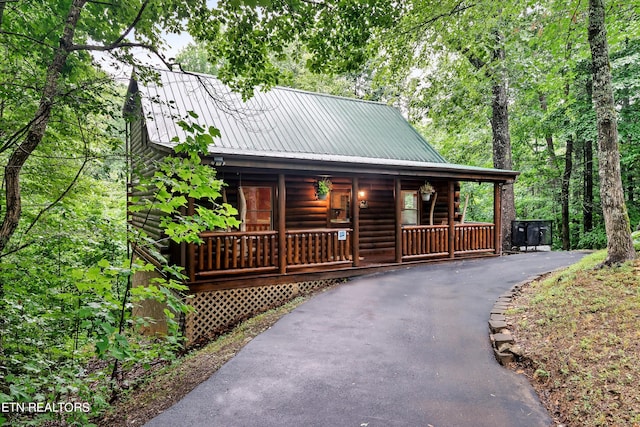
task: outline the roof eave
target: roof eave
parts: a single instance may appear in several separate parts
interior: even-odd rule
[[[435,163],[386,159],[300,153],[258,152],[244,151],[240,153],[236,150],[227,149],[211,146],[209,150],[208,162],[213,163],[215,157],[223,157],[225,168],[249,168],[269,170],[286,170],[305,171],[319,173],[338,173],[347,175],[378,174],[397,176],[426,176],[439,178],[486,182],[513,183],[519,174],[517,171],[466,166],[449,163]],[[170,144],[155,144],[165,151],[172,151]]]

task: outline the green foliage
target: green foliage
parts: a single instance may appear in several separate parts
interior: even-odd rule
[[[212,75],[217,75],[218,70],[214,59],[210,60],[206,49],[202,43],[195,44],[191,43],[176,54],[176,62],[178,62],[183,70]]]
[[[330,180],[325,178],[319,180],[314,183],[314,185],[316,189],[316,194],[319,195],[326,195],[332,190],[333,186]]]
[[[606,232],[603,225],[590,231],[582,234],[576,246],[580,249],[603,249],[607,247],[607,239]]]
[[[278,70],[277,84],[283,86],[310,91],[348,97],[356,97],[369,100],[380,100],[384,94],[382,88],[373,88],[373,71],[370,66],[365,66],[364,70],[356,72],[335,74],[317,73],[311,71],[306,65],[311,56],[300,43],[295,43],[285,47],[285,55],[271,54],[271,58]],[[184,70],[214,75],[218,75],[218,68],[216,59],[211,57],[206,42],[201,42],[189,45],[177,54],[176,59]]]
[[[254,5],[249,2],[242,3],[236,0],[219,1],[209,15],[204,15],[189,24],[190,33],[200,42],[205,42],[210,58],[216,58],[217,75],[220,79],[242,93],[245,98],[251,96],[255,86],[272,87],[284,77],[277,63],[296,53],[286,49],[299,41],[311,55],[306,58],[306,65],[309,69],[330,74],[357,70],[370,58],[369,44],[378,28],[388,28],[397,20],[401,9],[401,5],[385,0],[372,0],[364,2],[359,0],[312,2],[297,0],[288,3],[272,2]]]
[[[92,174],[82,176],[75,187],[59,205],[48,211],[29,234],[40,237],[20,252],[0,258],[0,280],[5,286],[3,301],[3,321],[0,327],[3,352],[0,375],[0,400],[7,402],[84,402],[90,406],[90,412],[79,411],[67,414],[67,421],[86,425],[88,417],[106,407],[108,399],[108,364],[95,369],[88,369],[88,362],[93,354],[94,342],[106,334],[105,330],[110,321],[116,326],[120,309],[119,301],[125,290],[125,272],[116,277],[108,266],[113,263],[120,266],[126,255],[126,242],[124,222],[124,202],[110,195],[124,194],[123,179],[111,183],[93,178],[89,175],[105,176],[104,165],[87,168]],[[23,414],[6,414],[11,425],[21,425],[32,421],[39,423],[63,416],[49,412],[31,416]],[[96,391],[91,384],[104,384]]]
[[[170,239],[177,242],[201,243],[199,233],[209,230],[237,227],[240,222],[234,217],[238,211],[228,203],[218,203],[217,201],[222,195],[221,190],[224,183],[216,177],[215,169],[201,163],[200,154],[208,152],[208,148],[220,134],[219,130],[213,127],[206,129],[202,126],[182,120],[178,122],[187,135],[185,141],[178,141],[174,149],[176,156],[168,156],[157,163],[157,170],[150,179],[142,179],[138,188],[143,191],[154,189],[154,199],[144,199],[129,208],[133,211],[158,210],[166,214],[162,217],[160,225]],[[193,212],[187,211],[189,198],[199,201],[202,206],[195,207]],[[191,117],[197,120],[197,115],[192,112]]]
[[[467,200],[468,195],[468,202],[465,219],[466,222],[493,222],[493,207],[492,203],[486,203],[493,199],[493,184],[464,182],[461,185],[461,211],[464,207],[463,203]]]
[[[13,425],[38,424],[54,420],[87,425],[89,419],[107,409],[113,395],[127,384],[127,371],[148,367],[159,360],[171,360],[182,346],[179,319],[190,310],[184,295],[183,275],[179,268],[166,264],[148,286],[131,287],[133,274],[155,270],[153,265],[127,255],[123,174],[117,172],[125,163],[115,164],[110,160],[88,168],[89,174],[82,175],[74,188],[60,204],[48,212],[30,233],[43,233],[40,240],[21,251],[0,259],[0,281],[5,284],[3,321],[0,325],[3,354],[0,389],[0,402],[84,402],[87,410],[69,413],[5,414],[5,421]],[[162,225],[174,241],[196,242],[202,230],[237,225],[231,206],[217,203],[223,183],[215,178],[215,170],[201,163],[200,155],[220,133],[215,129],[202,127],[183,120],[180,124],[188,136],[177,144],[177,156],[165,159],[149,183],[157,194],[153,206],[167,213]],[[134,315],[133,307],[147,300],[154,300],[166,306],[167,336],[145,337],[140,331],[156,320]],[[199,207],[193,217],[180,214],[189,196],[207,200],[212,209]],[[136,247],[155,244],[142,233],[129,233]]]
[[[167,337],[150,340],[140,335],[137,329],[150,320],[132,317],[131,307],[143,298],[152,298],[165,302],[178,313],[188,310],[177,292],[185,289],[175,281],[165,281],[142,293],[133,291],[131,299],[127,297],[127,280],[136,272],[149,266],[123,264],[115,266],[103,258],[95,266],[62,270],[60,275],[43,275],[38,265],[39,276],[31,276],[31,280],[25,282],[24,277],[3,274],[3,280],[10,276],[14,285],[9,289],[2,333],[5,359],[3,382],[6,391],[0,397],[1,402],[69,402],[84,403],[87,410],[68,413],[8,414],[11,425],[22,425],[31,421],[42,423],[47,420],[60,419],[85,425],[89,418],[107,409],[111,394],[120,387],[118,378],[133,367],[144,367],[160,359],[171,360],[180,345],[177,324],[171,317],[172,329]],[[2,273],[7,272],[6,267],[21,267],[3,264]]]
[[[115,118],[121,115],[120,102],[113,103],[114,97],[121,98],[111,76],[102,71],[90,51],[99,50],[112,60],[111,66],[122,60],[127,66],[141,65],[130,50],[137,45],[156,52],[162,45],[161,35],[164,30],[179,31],[185,27],[185,19],[204,11],[202,2],[194,0],[165,0],[151,2],[139,0],[116,3],[66,1],[34,1],[2,2],[0,9],[0,46],[2,50],[0,63],[0,162],[17,174],[17,183],[14,174],[4,174],[5,168],[1,168],[7,192],[17,192],[17,197],[0,198],[3,208],[0,212],[0,251],[5,254],[27,243],[12,234],[28,214],[38,219],[38,213],[45,205],[24,203],[22,212],[17,204],[24,193],[31,194],[28,184],[35,184],[36,191],[44,193],[50,179],[28,180],[32,176],[50,176],[69,184],[80,166],[73,164],[92,160],[96,154],[94,142],[111,138],[112,147],[118,143],[114,137]],[[51,163],[32,161],[32,157],[50,157]]]
[[[340,93],[342,74],[329,85],[323,83],[323,75],[312,80],[301,68],[302,63],[314,71],[367,73],[365,79],[372,82],[364,93],[398,104],[450,162],[492,167],[491,109],[492,86],[498,76],[505,76],[509,82],[509,109],[514,169],[522,172],[515,185],[517,216],[524,219],[552,219],[555,225],[554,236],[559,239],[562,220],[561,188],[567,140],[573,141],[574,149],[569,191],[569,226],[574,248],[589,226],[582,220],[590,208],[596,221],[600,215],[598,173],[589,178],[587,167],[597,172],[595,154],[587,160],[587,148],[596,146],[597,134],[591,92],[590,50],[585,35],[587,31],[587,4],[568,6],[566,2],[553,1],[533,6],[526,2],[497,3],[485,0],[471,4],[457,1],[396,3],[383,1],[365,2],[312,2],[274,3],[255,8],[251,3],[220,2],[213,12],[213,25],[200,27],[193,33],[206,44],[209,56],[220,69],[220,77],[248,95],[254,85],[263,84],[267,87],[278,82],[307,89]],[[637,10],[614,1],[608,9],[608,25],[614,83],[618,103],[623,179],[628,200],[639,200],[637,124],[638,26]],[[483,191],[473,195],[470,209],[473,214],[483,203],[490,206],[491,192]],[[594,197],[590,200],[585,193],[587,179],[592,180]],[[640,210],[630,202],[628,209],[633,220]],[[579,245],[596,245],[592,235]],[[496,47],[506,52],[503,60],[496,57]]]
[[[135,366],[146,366],[157,358],[170,358],[180,343],[177,319],[185,310],[181,270],[167,265],[149,287],[131,288],[132,274],[154,268],[127,257],[124,196],[124,168],[118,136],[121,90],[108,75],[97,68],[85,42],[104,47],[118,40],[162,47],[161,32],[188,30],[206,47],[213,72],[249,97],[255,86],[292,82],[304,89],[326,88],[333,93],[390,99],[402,106],[450,161],[480,166],[492,166],[488,108],[492,78],[503,71],[508,75],[514,166],[522,172],[515,186],[519,217],[550,219],[559,225],[559,185],[567,137],[573,138],[576,148],[570,200],[571,233],[578,247],[600,247],[606,243],[604,229],[583,230],[585,152],[596,136],[590,96],[590,67],[585,39],[584,4],[568,7],[566,2],[554,1],[533,7],[526,2],[393,2],[386,0],[307,1],[221,0],[210,11],[203,2],[190,0],[134,1],[117,3],[87,2],[82,10],[70,53],[56,74],[49,74],[71,1],[2,2],[0,77],[0,160],[4,166],[23,140],[43,99],[54,104],[42,141],[22,168],[23,212],[19,228],[0,259],[2,358],[0,365],[0,401],[87,401],[93,414],[107,407],[112,392],[122,386],[124,372]],[[209,166],[202,165],[199,156],[220,134],[191,122],[192,117],[180,123],[188,137],[145,184],[155,189],[156,196],[131,209],[158,209],[166,214],[161,225],[175,242],[198,242],[202,230],[237,226],[233,208],[217,201],[223,185]],[[621,161],[632,223],[640,222],[638,115],[639,28],[636,9],[616,0],[609,7],[611,58],[619,115]],[[133,317],[132,306],[145,298],[167,303],[169,335],[150,339],[136,333],[153,320]],[[463,184],[462,194],[470,194],[467,220],[491,220],[491,185]],[[35,418],[1,415],[0,424],[42,423],[62,415],[49,413]],[[133,65],[139,62],[127,45],[111,51],[111,57]],[[496,29],[500,29],[506,57],[497,68],[493,60]],[[130,238],[153,253],[154,245],[148,237],[131,229]],[[301,67],[330,74],[352,72],[335,79],[314,79]],[[86,425],[90,414],[74,413],[59,421]],[[48,77],[58,83],[52,100],[41,95]],[[189,216],[189,197],[204,201]],[[135,32],[121,38],[133,21]],[[598,204],[598,179],[595,173],[595,200]]]
[[[640,230],[632,233],[632,237],[635,250],[638,252],[640,252]]]
[[[107,407],[112,396],[122,386],[126,372],[136,366],[148,367],[152,361],[171,357],[181,344],[177,320],[186,309],[180,270],[166,265],[159,273],[164,277],[143,290],[130,288],[133,273],[154,268],[127,257],[125,166],[122,143],[121,109],[123,88],[97,66],[97,60],[88,53],[93,50],[103,50],[108,57],[132,65],[141,65],[130,49],[137,44],[157,51],[162,45],[161,32],[184,30],[187,20],[204,15],[206,8],[202,1],[178,0],[116,2],[118,3],[61,1],[1,2],[0,11],[0,160],[4,189],[21,190],[17,199],[0,192],[0,218],[3,222],[0,253],[0,402],[86,402],[89,412],[21,414],[0,414],[0,424],[22,425],[48,423],[89,425],[89,418]],[[165,210],[171,218],[186,194],[214,200],[220,187],[209,188],[202,168],[190,146],[206,147],[216,135],[214,128],[205,133],[193,126],[192,138],[181,153],[191,166],[168,165],[164,172],[180,174],[154,177],[165,185]],[[152,339],[141,336],[138,330],[152,321],[133,316],[132,307],[145,297],[166,303],[169,335]],[[172,230],[175,240],[196,241],[189,231],[198,227],[180,228],[168,220],[164,225]],[[217,213],[199,211],[202,223],[232,224],[218,219]],[[141,245],[149,241],[143,234],[137,234]],[[216,212],[231,212],[227,206],[220,205]],[[13,210],[17,212],[17,221],[6,215]],[[13,172],[18,173],[18,183],[11,179]],[[185,195],[169,195],[175,191],[185,191]]]

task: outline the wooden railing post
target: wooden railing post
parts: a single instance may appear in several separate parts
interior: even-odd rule
[[[187,258],[186,271],[190,281],[193,282],[195,281],[196,257],[195,250],[196,252],[196,247],[194,243],[188,243],[187,250]],[[187,216],[193,216],[195,212],[194,199],[190,197],[188,200]]]
[[[501,255],[502,249],[502,237],[501,233],[502,229],[501,220],[501,202],[502,184],[498,183],[494,183],[494,247],[496,255]]]
[[[280,274],[285,274],[287,269],[286,244],[286,194],[285,175],[281,173],[278,176],[278,248],[279,270]]]
[[[455,230],[455,190],[454,181],[450,180],[448,183],[448,224],[449,228],[448,245],[449,258],[455,258],[455,237],[456,239]]]
[[[394,197],[395,205],[395,259],[396,263],[401,263],[403,255],[402,246],[403,239],[402,230],[402,217],[401,215],[402,211],[401,188],[401,179],[396,176],[395,181]]]
[[[352,260],[354,268],[359,266],[359,240],[360,242],[359,233],[359,212],[360,212],[358,196],[359,192],[359,184],[358,177],[354,177],[352,180],[352,198],[354,199],[352,202],[353,231],[353,235],[351,236],[352,250]]]

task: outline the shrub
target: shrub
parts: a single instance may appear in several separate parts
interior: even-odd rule
[[[577,245],[577,248],[582,249],[601,249],[606,248],[607,244],[607,237],[604,228],[597,228],[593,230],[582,235]]]
[[[640,230],[639,230],[632,233],[632,237],[634,246],[634,248],[636,251],[640,251]]]

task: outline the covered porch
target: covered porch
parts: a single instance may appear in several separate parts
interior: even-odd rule
[[[282,173],[276,176],[243,174],[241,186],[231,178],[227,197],[232,203],[239,199],[239,188],[245,187],[243,193],[252,194],[247,188],[268,188],[273,197],[270,218],[259,226],[248,223],[243,230],[213,231],[202,233],[202,244],[183,244],[178,250],[193,290],[217,289],[222,287],[249,286],[259,278],[270,283],[287,283],[294,277],[347,277],[369,271],[394,268],[410,264],[466,257],[495,256],[501,253],[500,216],[501,182],[493,182],[493,222],[466,222],[461,211],[458,180],[429,177],[435,185],[434,199],[424,203],[419,200],[418,186],[425,178],[408,177],[332,176],[335,192],[347,201],[344,205],[350,213],[342,215],[332,204],[338,196],[320,201],[312,188],[315,177]],[[418,200],[415,213],[407,212],[407,199]]]

